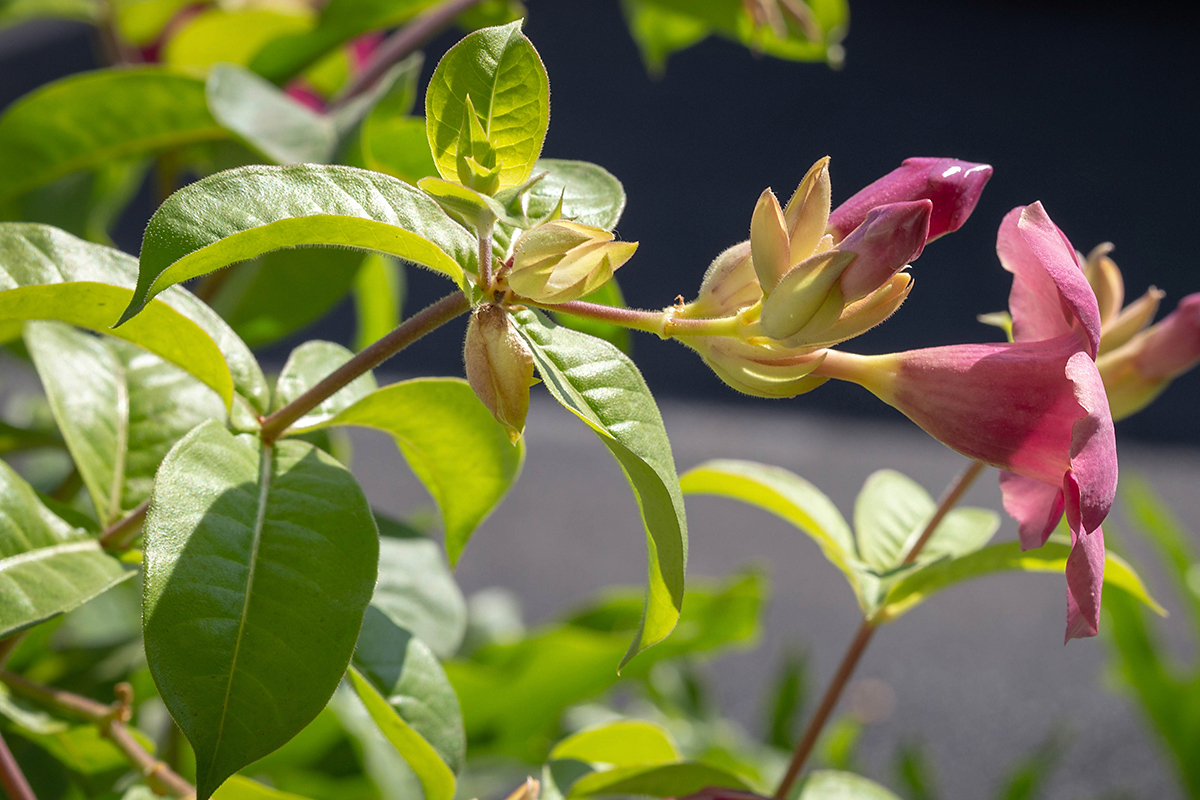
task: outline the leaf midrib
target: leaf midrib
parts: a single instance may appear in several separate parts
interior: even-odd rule
[[[129,377],[128,369],[114,352],[114,359],[118,365],[115,377],[115,449],[112,475],[108,501],[109,507],[106,524],[111,524],[122,516],[122,501],[124,492],[126,464],[129,445],[130,407]]]
[[[97,541],[90,539],[80,541],[68,542],[40,548],[0,559],[0,574],[8,569],[28,563],[38,561],[67,553],[94,550],[99,551],[100,547]]]

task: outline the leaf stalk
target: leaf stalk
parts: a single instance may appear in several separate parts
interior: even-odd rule
[[[11,800],[37,800],[36,796],[15,759],[2,735],[0,735],[0,783]]]

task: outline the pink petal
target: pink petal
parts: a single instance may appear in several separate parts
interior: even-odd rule
[[[1041,482],[1002,469],[999,479],[1005,511],[1018,522],[1022,551],[1043,546],[1064,514],[1064,495],[1061,487]]]
[[[1075,249],[1048,216],[1039,202],[1014,209],[1005,216],[998,233],[997,250],[1003,267],[1015,276],[1008,304],[1013,318],[1014,338],[1018,341],[1032,341],[1054,338],[1075,329],[1086,339],[1089,355],[1095,358],[1100,338],[1100,317],[1097,301],[1077,259]]]
[[[1064,643],[1070,639],[1094,636],[1098,633],[1105,555],[1103,532],[1100,527],[1089,534],[1079,533],[1072,528],[1072,547],[1066,566],[1068,612]]]
[[[992,168],[988,165],[943,158],[908,158],[900,167],[856,193],[831,213],[827,230],[839,241],[862,223],[873,208],[890,203],[922,199],[929,199],[933,204],[927,242],[961,227],[973,211],[985,185],[992,174]]]
[[[1076,487],[1065,486],[1067,513],[1072,527],[1082,526],[1084,532],[1096,531],[1111,508],[1117,486],[1118,468],[1114,427],[1103,383],[1095,364],[1084,352],[1078,352],[1070,358],[1066,366],[1066,377],[1074,384],[1075,399],[1083,413],[1073,425],[1070,454],[1071,472],[1068,478]]]
[[[877,290],[897,272],[920,255],[925,244],[933,205],[928,199],[884,205],[872,209],[862,223],[836,246],[838,251],[855,253],[857,257],[842,275],[840,282],[844,302],[853,302]]]

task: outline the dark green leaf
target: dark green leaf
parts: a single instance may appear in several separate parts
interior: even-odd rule
[[[137,293],[121,321],[129,320],[150,299],[169,286],[272,251],[308,245],[340,246],[385,253],[421,264],[442,273],[463,286],[463,267],[473,271],[477,264],[476,241],[418,189],[388,176],[343,166],[297,165],[280,167],[251,166],[219,173],[190,185],[172,195],[153,215],[144,236]]]
[[[225,410],[217,394],[180,369],[147,352],[119,340],[99,338],[61,323],[45,321],[27,323],[24,337],[62,433],[103,526],[114,523],[150,496],[154,475],[164,456],[178,440],[206,419],[226,419]]]
[[[555,325],[529,309],[513,315],[519,331],[532,350],[537,371],[554,397],[595,431],[620,464],[632,486],[646,527],[648,554],[648,588],[642,624],[621,664],[625,663],[646,648],[666,638],[676,625],[683,597],[687,544],[687,531],[683,500],[669,443],[659,411],[637,367],[624,354],[607,342]]]
[[[555,209],[561,197],[563,218],[610,230],[616,227],[626,205],[626,196],[621,182],[604,168],[589,162],[544,158],[537,161],[533,169],[533,175],[547,173],[529,190],[524,211],[531,218],[541,218]]]
[[[310,444],[286,440],[265,449],[254,436],[233,436],[212,420],[196,428],[169,453],[160,469],[145,526],[144,633],[147,659],[161,696],[196,751],[199,799],[206,800],[229,775],[285,743],[317,715],[332,694],[347,666],[376,577],[378,549],[376,527],[361,488],[345,468]]]
[[[792,750],[796,743],[797,728],[808,688],[809,674],[808,660],[801,652],[791,651],[786,653],[769,699],[766,742],[779,749],[787,751]]]
[[[293,350],[277,380],[271,410],[277,410],[295,400],[352,358],[354,354],[342,346],[335,343],[311,339]],[[377,389],[377,384],[372,371],[367,371],[315,407],[296,422],[296,428],[312,427],[331,419]]]
[[[506,431],[478,401],[465,381],[459,379],[429,378],[401,382],[379,389],[317,427],[349,425],[379,429],[393,436],[406,460],[441,508],[446,534],[446,549],[451,564],[456,562],[472,533],[501,501],[518,476],[524,459],[524,444],[512,445]]]
[[[0,507],[5,511],[0,517],[0,638],[76,607],[130,576],[118,560],[105,554],[96,540],[85,531],[71,526],[50,512],[38,499],[34,490],[5,463],[0,460]]]
[[[331,117],[316,112],[288,96],[273,84],[250,71],[234,64],[218,64],[211,69],[206,86],[208,104],[214,118],[228,130],[234,133],[255,149],[278,164],[326,163],[333,157],[338,141],[338,132]]]
[[[380,542],[379,575],[371,605],[380,610],[401,627],[411,631],[441,658],[448,658],[457,651],[464,637],[467,621],[466,603],[436,543],[422,536],[398,538],[393,534],[400,528],[399,523],[377,516],[377,522],[384,537]]]
[[[10,215],[13,219],[50,224],[74,235],[102,244],[113,245],[108,233],[141,186],[146,174],[148,163],[143,160],[107,162],[92,170],[71,173],[10,200]]]
[[[458,147],[469,96],[489,143],[497,152],[501,188],[520,185],[530,176],[542,146],[549,120],[549,85],[544,66],[532,44],[521,32],[522,20],[507,25],[483,29],[468,35],[447,52],[438,65],[427,88],[425,110],[429,142],[439,171],[446,180],[458,180]]]

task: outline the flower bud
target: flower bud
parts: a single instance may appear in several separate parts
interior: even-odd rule
[[[767,296],[791,266],[789,238],[782,210],[773,192],[768,188],[761,195],[753,213],[751,223],[750,241],[753,263],[763,294]]]
[[[793,397],[815,389],[828,379],[809,375],[823,360],[825,351],[800,350],[790,349],[773,342],[750,343],[733,337],[705,336],[701,337],[679,337],[680,341],[697,352],[705,362],[721,380],[734,389],[745,394],[767,398]]]
[[[475,394],[507,430],[511,441],[515,444],[522,435],[529,404],[529,388],[533,381],[534,364],[532,355],[503,308],[495,303],[478,306],[472,313],[469,321],[464,344],[464,362],[467,379]]]
[[[1166,293],[1151,286],[1142,297],[1120,310],[1118,314],[1102,324],[1101,337],[1098,354],[1109,352],[1123,345],[1152,321],[1157,313],[1161,301]]]
[[[1119,314],[1124,304],[1124,282],[1120,269],[1108,255],[1114,248],[1112,243],[1105,242],[1093,248],[1084,262],[1084,273],[1096,296],[1100,312],[1101,324],[1106,326]]]
[[[523,233],[514,246],[513,265],[507,277],[509,286],[519,295],[539,303],[556,304],[576,299],[595,290],[611,279],[613,272],[632,256],[637,247],[637,242],[615,242],[612,233],[601,228],[565,221],[556,221],[541,225]]]
[[[751,306],[763,297],[751,256],[750,242],[746,241],[733,246],[722,252],[710,265],[703,278],[697,299],[685,307],[685,312],[679,316],[701,318],[715,318],[733,315],[742,309]]]
[[[1139,411],[1155,399],[1173,379],[1194,367],[1200,360],[1200,292],[1182,300],[1175,310],[1161,321],[1135,336],[1124,345],[1100,357],[1097,361],[1114,419],[1121,419]]]
[[[846,302],[852,302],[873,292],[886,283],[897,272],[920,255],[926,241],[933,204],[926,199],[885,205],[871,210],[861,224],[835,247],[840,252],[854,253],[858,255],[841,276],[841,290]]]
[[[879,206],[904,201],[927,199],[933,204],[926,242],[960,228],[973,211],[985,185],[991,176],[992,168],[988,165],[943,158],[909,158],[897,169],[859,191],[831,213],[828,228],[835,241],[840,241],[863,222],[871,210]]]
[[[793,195],[784,211],[784,217],[790,240],[790,263],[797,263],[817,251],[825,234],[830,213],[831,199],[831,190],[828,166],[830,158],[826,156],[812,166]]]
[[[815,255],[797,265],[782,278],[775,290],[763,303],[761,316],[762,330],[769,337],[781,340],[793,336],[810,324],[823,327],[833,323],[840,317],[844,304],[843,296],[837,284],[844,272],[857,257],[853,254],[835,250]]]
[[[811,322],[796,334],[779,342],[785,347],[825,348],[862,334],[886,320],[900,307],[912,289],[913,282],[909,273],[901,272],[894,276],[882,287],[866,297],[845,306],[839,318],[831,324],[819,327]]]

